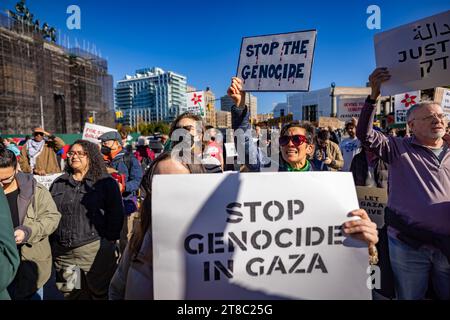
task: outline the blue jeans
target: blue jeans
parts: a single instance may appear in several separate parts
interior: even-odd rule
[[[430,277],[431,277],[433,288],[438,298],[444,300],[450,300],[450,265],[446,257],[439,249],[423,246],[417,250],[396,238],[389,235],[389,254],[394,275],[397,298],[401,300],[417,300],[424,299],[427,290]]]

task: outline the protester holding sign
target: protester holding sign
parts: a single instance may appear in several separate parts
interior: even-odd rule
[[[26,144],[22,148],[19,162],[22,171],[26,173],[33,173],[37,175],[44,175],[58,173],[62,171],[58,162],[56,153],[65,145],[63,140],[47,132],[41,128],[35,128],[33,135],[33,139],[28,140]]]
[[[450,221],[449,217],[450,207],[450,164],[449,136],[445,136],[446,118],[440,105],[433,102],[423,102],[415,105],[408,110],[407,121],[413,133],[413,137],[399,138],[385,135],[372,129],[376,108],[376,101],[379,97],[381,84],[391,78],[387,68],[377,68],[369,77],[372,91],[361,112],[357,128],[357,136],[365,146],[390,165],[388,206],[386,210],[385,221],[389,228],[389,248],[398,299],[423,299],[427,289],[429,276],[431,277],[436,294],[441,299],[450,299]]]
[[[52,250],[57,277],[56,285],[66,299],[108,299],[108,286],[116,268],[116,242],[120,237],[123,221],[123,207],[121,195],[117,183],[107,174],[106,167],[96,144],[83,140],[78,140],[72,145],[68,155],[68,165],[65,173],[54,182],[51,188],[51,193],[58,208],[62,215],[61,222],[54,236]]]
[[[312,171],[313,167],[307,157],[314,149],[314,127],[307,122],[299,123],[294,122],[286,125],[282,130],[279,140],[283,162],[280,165],[279,171]],[[245,104],[245,92],[242,86],[242,80],[233,76],[227,92],[235,103],[232,108],[233,122],[233,129],[239,128],[244,129],[249,129],[249,117],[248,108]],[[369,226],[373,227],[376,225],[372,224]],[[247,144],[250,140],[245,140]],[[258,164],[254,167],[258,168]]]
[[[0,184],[6,195],[8,202],[14,229],[14,235],[18,252],[21,259],[19,269],[13,282],[8,288],[9,294],[13,300],[43,300],[43,287],[50,277],[52,263],[49,237],[58,226],[61,216],[48,190],[42,185],[37,183],[32,175],[17,171],[17,161],[15,155],[9,150],[0,148]]]

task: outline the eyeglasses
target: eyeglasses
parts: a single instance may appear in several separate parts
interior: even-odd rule
[[[41,136],[44,136],[44,133],[40,132],[35,132],[34,131],[33,136],[39,136],[37,135]]]
[[[279,138],[279,142],[280,146],[284,146],[288,145],[291,140],[295,147],[297,147],[307,142],[307,140],[306,136],[300,135],[291,135],[293,136],[284,135]]]
[[[446,119],[446,114],[442,113],[438,114],[433,114],[429,116],[423,118],[417,119],[413,119],[416,120],[420,120],[429,122],[433,120],[435,118],[439,120],[443,120]]]
[[[67,153],[68,158],[69,157],[74,157],[72,156],[76,155],[80,158],[82,158],[86,157],[88,153],[83,151],[71,151]]]

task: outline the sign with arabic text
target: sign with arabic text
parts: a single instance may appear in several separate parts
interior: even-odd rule
[[[386,67],[391,75],[390,79],[382,84],[381,89],[381,95],[386,96],[416,90],[434,88],[438,86],[445,86],[450,85],[450,9],[448,11],[384,32],[375,35],[374,41],[375,45],[376,61],[377,67]]]

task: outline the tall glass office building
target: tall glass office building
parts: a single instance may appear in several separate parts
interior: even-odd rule
[[[169,122],[173,120],[178,116],[180,112],[186,108],[186,95],[187,77],[170,71],[166,72],[160,68],[154,67],[137,70],[134,76],[127,76],[122,80],[118,81],[115,91],[116,105],[116,111],[122,111],[123,115],[121,122],[125,125],[135,126],[139,123],[144,123],[160,121],[165,121]]]

